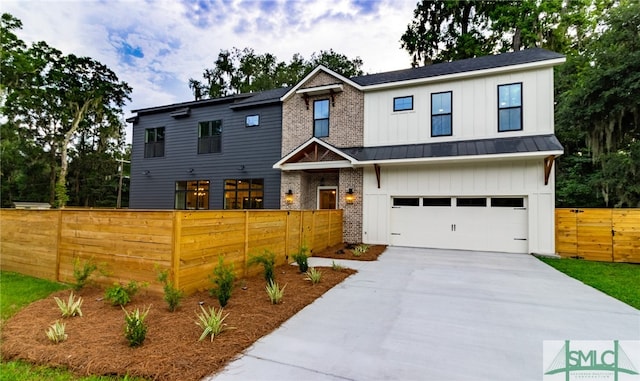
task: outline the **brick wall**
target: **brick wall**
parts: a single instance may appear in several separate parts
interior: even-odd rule
[[[344,91],[335,94],[335,106],[330,102],[329,117],[329,136],[321,139],[337,147],[363,146],[364,110],[364,94],[352,86],[343,83]],[[295,94],[283,102],[282,156],[288,154],[313,136],[313,100],[330,99],[330,94],[310,96],[308,100],[308,108],[302,95]],[[332,84],[341,83],[338,79],[323,72],[319,72],[300,88],[308,88]]]
[[[339,183],[338,208],[344,210],[343,219],[343,241],[350,243],[362,243],[362,229],[363,207],[362,201],[363,189],[363,168],[358,168],[354,169],[348,168],[341,168],[339,174]],[[354,202],[351,204],[346,203],[345,197],[346,193],[351,188],[354,193]]]

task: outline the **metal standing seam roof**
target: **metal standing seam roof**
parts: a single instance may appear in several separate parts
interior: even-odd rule
[[[538,152],[561,151],[565,150],[554,134],[547,135],[525,136],[515,136],[511,137],[430,143],[419,144],[384,146],[339,148],[337,149],[361,162],[368,161],[396,160],[407,159],[467,156],[473,156]]]

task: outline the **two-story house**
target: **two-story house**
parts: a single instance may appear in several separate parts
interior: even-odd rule
[[[282,157],[272,167],[282,170],[282,208],[344,208],[344,241],[423,247],[527,253],[554,253],[554,159],[564,151],[554,134],[553,68],[565,61],[562,55],[542,49],[521,51],[352,78],[346,78],[323,67],[317,68],[282,96]]]
[[[280,158],[281,140],[282,111],[280,98],[288,89],[277,89],[256,93],[238,95],[136,110],[137,115],[127,120],[133,124],[130,201],[130,208],[157,209],[278,209],[280,205],[280,172],[272,168],[272,164]]]

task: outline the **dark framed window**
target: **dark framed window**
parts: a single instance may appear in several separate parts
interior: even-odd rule
[[[264,179],[226,179],[224,182],[224,209],[260,209],[264,208]]]
[[[255,127],[259,126],[260,122],[260,116],[258,115],[247,115],[245,119],[245,126],[248,127]]]
[[[395,97],[393,100],[393,110],[394,112],[398,111],[402,111],[413,110],[413,96],[406,96],[404,97]]]
[[[491,198],[491,207],[504,207],[523,208],[524,206],[524,199],[520,197],[518,198],[513,198],[502,197],[498,198]]]
[[[216,121],[199,122],[198,127],[198,154],[217,153],[221,152],[222,134],[222,120],[214,120]]]
[[[431,137],[442,136],[452,136],[452,92],[442,92],[440,93],[431,93]]]
[[[420,199],[416,197],[417,198],[393,198],[393,206],[419,206]]]
[[[209,198],[210,182],[207,180],[197,180],[193,181],[177,181],[175,188],[175,209],[181,209],[196,210],[209,209]]]
[[[329,99],[324,100],[318,100],[314,101],[314,137],[329,137]]]
[[[522,121],[522,83],[516,83],[512,84],[498,85],[498,132],[513,131],[523,130]]]
[[[487,205],[487,199],[483,197],[484,198],[457,198],[456,203],[457,207],[486,207]]]
[[[434,206],[439,206],[450,207],[451,205],[451,198],[423,198],[423,206],[429,207]]]
[[[145,130],[145,145],[144,158],[160,157],[164,157],[165,127],[159,127],[157,128],[150,128]]]

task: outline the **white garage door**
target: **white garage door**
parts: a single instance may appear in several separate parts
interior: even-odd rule
[[[391,245],[403,246],[454,249],[524,253],[528,252],[528,234],[526,197],[393,197],[392,202],[390,230],[391,234],[390,241]]]

